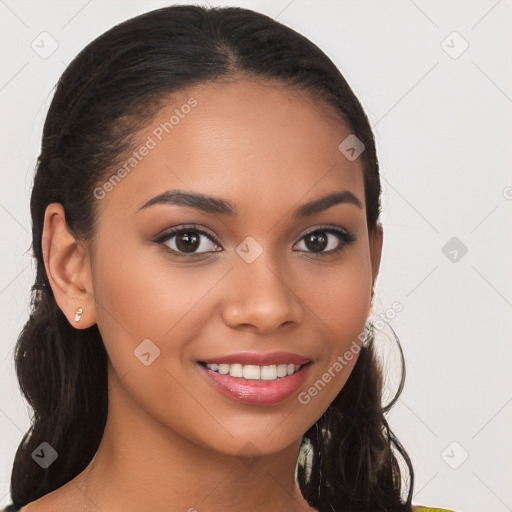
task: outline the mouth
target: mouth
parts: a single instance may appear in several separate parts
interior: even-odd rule
[[[285,400],[298,391],[304,382],[313,363],[306,358],[294,354],[279,352],[266,354],[243,353],[200,361],[198,363],[204,375],[211,384],[226,397],[250,405],[274,405]]]
[[[246,380],[258,380],[271,381],[289,376],[299,371],[303,365],[281,363],[283,364],[261,366],[257,365],[243,365],[239,363],[232,364],[222,363],[212,363],[210,364],[199,362],[209,370],[217,373],[221,375],[229,375],[236,378],[242,378]]]

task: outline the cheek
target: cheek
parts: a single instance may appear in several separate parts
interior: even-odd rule
[[[324,343],[320,361],[314,368],[307,387],[298,399],[300,403],[309,407],[319,416],[323,413],[345,384],[357,361],[364,332],[364,328],[370,312],[371,304],[371,289],[372,279],[370,262],[364,251],[355,251],[338,265],[329,268],[327,279],[325,270],[315,270],[316,274],[310,269],[302,275],[300,282],[304,292],[309,289],[310,301],[308,305],[313,313],[318,327],[322,332]]]
[[[306,304],[318,321],[319,327],[324,329],[325,338],[329,340],[332,349],[340,350],[363,330],[366,321],[370,313],[372,277],[370,261],[367,252],[363,248],[352,251],[340,259],[338,264],[327,266],[310,264],[293,280],[300,288],[299,297],[307,297]]]
[[[177,268],[161,257],[151,259],[147,251],[129,250],[125,246],[122,254],[108,253],[108,257],[102,256],[95,275],[94,289],[98,307],[98,324],[114,373],[121,383],[116,389],[120,396],[128,396],[144,410],[165,422],[169,422],[170,404],[174,410],[180,411],[178,424],[195,421],[201,409],[191,406],[190,394],[185,390],[187,381],[186,366],[182,363],[186,360],[188,341],[203,324],[197,320],[200,316],[204,318],[200,302],[206,291],[215,284],[205,271],[203,279],[190,267]]]
[[[125,245],[122,251],[115,252],[115,247],[105,248],[100,258],[94,278],[94,287],[97,304],[98,325],[111,360],[118,368],[118,372],[122,371],[121,365],[128,366],[134,362],[133,352],[144,340],[150,339],[161,352],[158,363],[165,361],[168,366],[175,366],[183,362],[185,351],[190,340],[194,338],[204,324],[205,309],[208,302],[207,291],[212,290],[223,276],[206,265],[189,265],[169,259],[157,247],[143,248],[135,246],[131,248]]]

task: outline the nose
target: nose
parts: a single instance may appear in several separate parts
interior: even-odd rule
[[[297,325],[302,321],[304,311],[301,300],[298,296],[291,278],[283,270],[265,250],[253,263],[248,263],[241,258],[237,259],[229,277],[229,286],[226,290],[226,297],[223,310],[223,319],[228,326],[238,329],[252,330],[262,334],[268,334],[281,327]]]

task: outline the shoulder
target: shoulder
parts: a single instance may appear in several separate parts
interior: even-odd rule
[[[0,508],[0,512],[46,512],[56,510],[46,502],[45,497],[36,500],[25,505],[20,508],[16,507],[13,503],[4,508]]]
[[[413,506],[412,511],[415,512],[456,512],[450,509],[439,508],[435,508],[418,505],[419,506]]]
[[[454,510],[448,509],[433,507],[435,508],[419,505],[417,505],[412,508],[412,512],[455,512]],[[29,506],[30,505],[20,508],[16,508],[14,504],[10,504],[5,507],[0,509],[0,512],[29,512],[29,509],[36,511],[37,507],[34,508],[33,504]]]
[[[46,512],[52,508],[45,508],[40,500],[37,501],[30,503],[20,508],[17,507],[12,503],[4,508],[0,508],[0,512]]]
[[[4,508],[0,508],[0,512],[46,512],[53,511],[56,509],[47,503],[45,499],[40,498],[37,500],[29,503],[25,505],[20,508],[16,507],[13,503]]]
[[[6,508],[2,508],[1,507],[0,512],[18,512],[21,510],[13,505],[15,504],[11,504],[5,507]]]
[[[412,508],[413,512],[455,512],[451,509],[437,508],[433,508],[419,505]],[[24,507],[20,509],[14,506],[14,504],[10,504],[4,508],[0,509],[0,512],[19,512],[28,511],[28,506]]]

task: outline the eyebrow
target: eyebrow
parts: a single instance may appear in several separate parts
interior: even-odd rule
[[[224,215],[233,217],[237,215],[238,211],[237,206],[226,200],[197,193],[191,192],[185,192],[178,190],[170,190],[153,197],[137,210],[138,211],[145,209],[153,205],[160,204],[171,204],[195,208],[207,213]],[[363,208],[360,200],[351,192],[347,190],[341,190],[323,196],[303,204],[294,210],[293,216],[296,218],[303,218],[318,213],[338,204],[351,204],[361,209]]]

